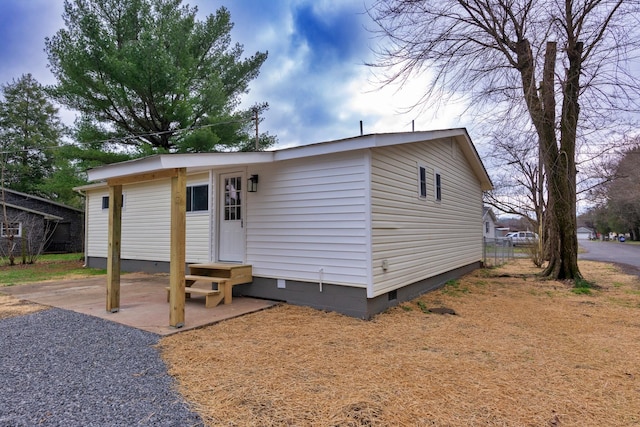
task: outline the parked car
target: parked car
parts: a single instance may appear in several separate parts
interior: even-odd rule
[[[511,240],[513,246],[517,246],[532,245],[537,243],[539,238],[537,234],[529,231],[519,231],[515,232],[506,233],[505,237]]]

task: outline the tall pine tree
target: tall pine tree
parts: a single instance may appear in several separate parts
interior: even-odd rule
[[[222,7],[203,21],[196,20],[197,9],[182,5],[180,0],[66,0],[63,18],[66,26],[45,42],[51,69],[58,81],[54,94],[61,103],[81,113],[83,126],[89,124],[106,131],[133,156],[158,152],[216,151],[221,143],[229,140],[229,131],[238,139],[236,148],[241,150],[248,135],[243,124],[251,119],[250,111],[237,111],[241,95],[248,91],[249,82],[257,77],[267,54],[259,52],[246,59],[242,59],[243,47],[239,44],[232,45],[230,33],[233,26],[228,10]],[[260,149],[273,143],[274,138],[263,137]],[[193,135],[183,129],[207,129]]]
[[[48,98],[44,88],[29,73],[9,84],[2,85],[2,93],[3,97],[0,101],[0,168],[2,168],[3,186],[26,193],[50,197],[44,187],[53,170],[55,151],[61,140],[64,130],[58,115],[58,110]]]

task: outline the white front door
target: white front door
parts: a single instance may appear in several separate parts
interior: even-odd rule
[[[219,249],[219,261],[224,262],[244,262],[245,254],[245,238],[244,217],[245,213],[244,200],[244,175],[241,171],[236,173],[220,174],[220,202]]]

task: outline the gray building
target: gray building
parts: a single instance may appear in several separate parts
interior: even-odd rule
[[[4,188],[6,189],[1,190],[0,205],[0,254],[7,257],[10,251],[16,256],[21,254],[60,253],[82,252],[84,237],[84,214],[82,210],[36,196]]]

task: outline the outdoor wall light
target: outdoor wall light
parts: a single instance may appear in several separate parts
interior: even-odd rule
[[[251,175],[248,180],[248,184],[247,189],[248,192],[257,192],[258,182],[258,176],[257,174],[255,175]]]

